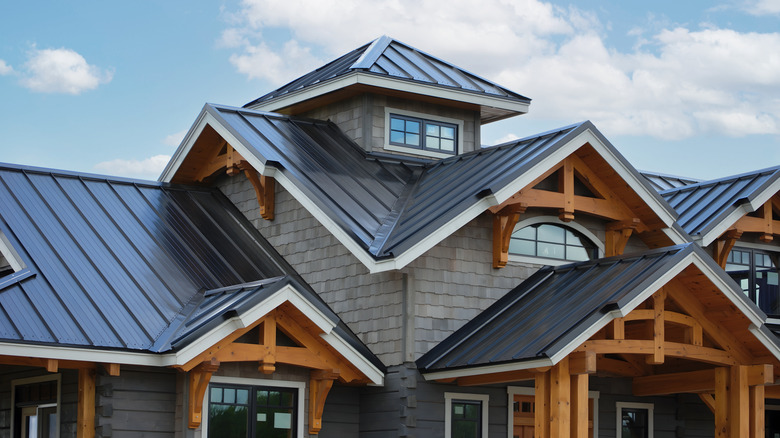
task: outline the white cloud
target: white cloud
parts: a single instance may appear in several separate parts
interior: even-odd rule
[[[4,60],[0,59],[0,76],[2,75],[6,75],[10,74],[14,71],[12,67],[5,62]]]
[[[117,159],[98,163],[93,167],[99,172],[114,175],[134,178],[149,179],[156,179],[162,172],[164,168],[171,158],[169,155],[157,155],[146,159],[140,160],[131,160]]]
[[[169,135],[164,138],[163,143],[168,146],[178,147],[181,142],[189,130],[183,130]]]
[[[25,65],[24,76],[21,81],[22,85],[34,91],[48,93],[58,93],[79,94],[85,91],[95,89],[101,84],[110,82],[114,72],[101,69],[86,62],[85,58],[78,53],[69,49],[61,48],[59,49],[33,49],[30,53],[29,58]]]
[[[780,14],[780,0],[752,0],[754,1],[749,1],[742,4],[742,9],[752,15],[758,16],[769,15],[776,15]]]
[[[634,29],[618,38],[632,38],[633,48],[618,51],[610,42],[596,14],[573,7],[564,8],[536,0],[485,0],[476,9],[470,0],[452,0],[445,9],[435,0],[385,0],[370,2],[355,0],[288,1],[244,0],[230,29],[223,34],[223,46],[241,48],[230,59],[239,71],[251,78],[265,78],[279,85],[323,64],[315,55],[322,53],[330,60],[383,34],[388,35],[533,98],[529,117],[574,122],[589,119],[608,135],[648,135],[665,139],[681,139],[705,133],[735,136],[754,134],[780,134],[780,52],[768,49],[780,46],[780,33],[744,33],[707,24],[699,27],[671,27],[667,21],[653,18],[651,29]],[[753,3],[753,10],[771,13],[780,1],[759,0]],[[269,35],[284,34],[284,46],[275,45]]]

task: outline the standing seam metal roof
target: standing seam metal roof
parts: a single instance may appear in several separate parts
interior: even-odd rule
[[[154,352],[165,352],[193,341],[192,332],[204,332],[250,303],[256,303],[285,284],[290,284],[337,325],[336,332],[379,367],[384,367],[219,190],[188,187],[19,166],[0,164],[0,230],[27,267],[0,280],[0,341]],[[219,306],[213,306],[217,295],[223,297]]]
[[[746,202],[750,202],[758,195],[780,178],[780,166],[734,176],[682,186],[660,192],[661,196],[676,210],[679,216],[678,223],[690,236],[703,236],[717,226],[730,214]]]
[[[389,37],[383,36],[340,57],[324,66],[302,76],[272,92],[244,105],[244,107],[251,107],[302,89],[329,81],[354,72],[359,72],[431,85],[492,96],[514,101],[531,102],[528,98],[506,89],[496,84]]]

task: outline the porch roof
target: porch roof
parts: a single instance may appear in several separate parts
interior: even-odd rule
[[[727,297],[758,330],[754,335],[762,337],[761,342],[773,344],[774,352],[780,351],[778,341],[764,325],[766,317],[753,303],[748,300],[734,282],[696,245],[691,243],[632,255],[626,255],[555,267],[544,267],[419,359],[417,365],[423,373],[428,373],[515,363],[522,369],[522,363],[528,363],[529,367],[551,365],[587,340],[589,336],[614,318],[625,315],[693,262],[726,290]]]

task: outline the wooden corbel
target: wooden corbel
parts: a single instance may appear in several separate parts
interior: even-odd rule
[[[318,434],[322,427],[322,418],[325,402],[328,394],[335,380],[339,375],[338,370],[313,370],[310,374],[309,397],[309,434]]]
[[[219,361],[212,359],[211,360],[200,364],[189,372],[189,428],[194,429],[200,426],[202,419],[203,400],[212,375],[219,367]]]
[[[267,317],[263,323],[260,333],[260,344],[266,346],[266,353],[260,361],[258,370],[265,374],[271,374],[275,371],[276,357],[276,334],[277,326],[275,317]]]
[[[743,235],[743,231],[739,229],[731,229],[726,232],[717,240],[714,248],[715,254],[714,253],[715,259],[719,266],[725,269],[728,256],[737,241]]]
[[[633,218],[628,220],[612,222],[607,224],[606,229],[605,256],[607,257],[619,255],[623,254],[624,251],[629,239],[635,229],[636,230],[641,224],[641,220],[637,218]]]
[[[275,181],[273,177],[258,175],[257,171],[246,162],[242,162],[241,169],[254,188],[260,209],[261,217],[267,220],[274,220],[275,189]]]
[[[508,251],[512,233],[520,215],[525,212],[528,204],[522,203],[505,206],[502,210],[494,214],[493,227],[493,264],[494,268],[501,268],[507,265],[508,259]]]

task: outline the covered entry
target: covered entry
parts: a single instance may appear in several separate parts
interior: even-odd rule
[[[691,244],[646,252],[639,255],[617,257],[558,267],[543,268],[416,362],[426,379],[468,386],[533,381],[533,437],[588,437],[594,414],[588,396],[590,377],[631,378],[633,395],[638,397],[695,392],[713,412],[715,437],[763,437],[765,385],[775,382],[780,351],[776,339],[765,325],[765,317],[701,249]],[[516,431],[528,435],[530,415],[519,415]]]

